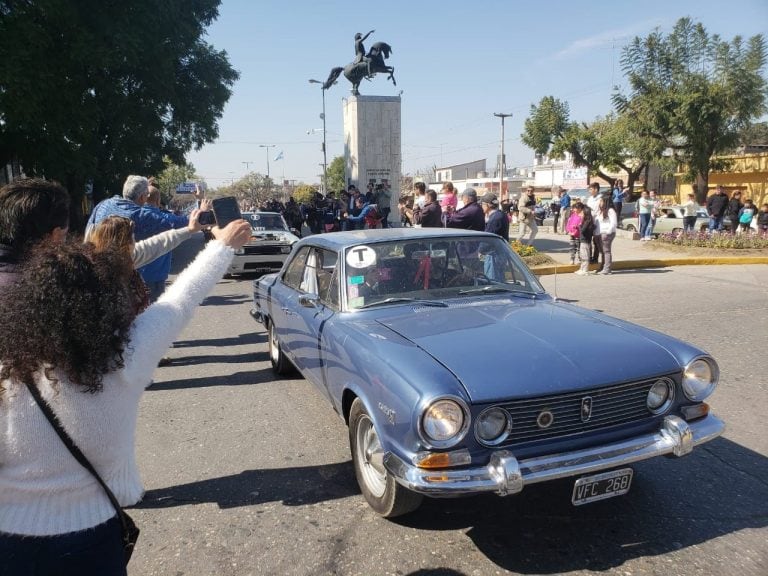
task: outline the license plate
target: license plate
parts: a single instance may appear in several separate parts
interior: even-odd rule
[[[626,468],[599,474],[582,477],[576,480],[573,491],[572,498],[573,505],[580,505],[613,497],[625,494],[629,491],[634,471],[630,468]]]

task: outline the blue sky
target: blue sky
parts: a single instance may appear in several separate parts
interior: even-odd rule
[[[354,33],[376,29],[364,45],[383,40],[394,48],[388,63],[395,67],[396,88],[381,74],[361,85],[362,95],[397,95],[402,89],[402,172],[411,174],[431,167],[487,159],[491,171],[499,150],[501,125],[494,112],[514,114],[505,121],[505,145],[508,167],[531,164],[532,152],[520,143],[520,133],[531,106],[548,94],[569,102],[572,120],[589,121],[610,111],[611,87],[625,83],[620,65],[621,47],[635,36],[645,36],[656,27],[668,32],[679,17],[688,16],[724,38],[768,33],[768,2],[764,0],[732,0],[728,2],[689,0],[515,2],[511,0],[372,2],[289,0],[223,0],[218,20],[209,28],[207,41],[226,52],[241,76],[220,120],[220,139],[187,157],[213,188],[252,172],[266,173],[269,158],[270,176],[317,184],[322,171],[321,132],[321,119],[322,103],[320,86],[308,83],[309,78],[324,80],[332,67],[345,65],[354,58]],[[343,78],[326,92],[328,162],[343,153],[342,98],[349,96],[349,83]],[[273,160],[283,150],[283,159]]]

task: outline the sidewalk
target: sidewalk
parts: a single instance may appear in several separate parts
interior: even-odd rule
[[[768,264],[768,254],[743,256],[735,255],[713,256],[660,249],[653,246],[655,241],[643,242],[631,239],[630,233],[620,230],[612,245],[613,270],[662,267],[678,265],[754,264]],[[550,232],[542,232],[540,228],[533,245],[537,250],[550,256],[557,264],[553,265],[536,266],[534,270],[537,275],[555,274],[555,268],[558,273],[573,272],[578,269],[578,265],[570,265],[570,244],[568,236],[554,234]],[[513,226],[510,230],[511,238],[517,238],[517,227]],[[590,269],[597,269],[594,264]]]

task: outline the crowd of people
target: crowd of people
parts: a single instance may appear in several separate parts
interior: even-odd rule
[[[85,240],[68,233],[70,200],[67,190],[53,182],[35,179],[18,180],[0,189],[0,326],[0,437],[0,574],[126,575],[125,534],[128,528],[121,507],[136,504],[144,493],[135,458],[135,434],[139,400],[164,352],[183,329],[196,308],[228,268],[235,252],[251,238],[251,226],[239,219],[222,228],[212,227],[213,239],[167,290],[152,296],[138,268],[169,251],[200,228],[198,208],[186,218],[175,220],[143,206],[151,187],[149,179],[133,175],[126,180],[122,196],[105,200],[93,211]]]
[[[369,183],[365,193],[353,185],[337,194],[331,191],[324,195],[316,193],[306,202],[298,202],[292,197],[285,203],[273,199],[257,207],[249,205],[243,206],[244,211],[260,210],[277,212],[283,215],[287,223],[301,235],[302,227],[306,226],[312,234],[369,228],[389,228],[390,202],[391,193],[389,185]]]

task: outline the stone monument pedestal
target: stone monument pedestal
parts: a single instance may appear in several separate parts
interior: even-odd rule
[[[401,160],[401,98],[397,96],[375,96],[359,95],[344,99],[343,110],[345,151],[345,173],[347,186],[354,184],[364,194],[367,190],[368,184],[383,185],[389,192],[389,198],[379,202],[379,209],[390,209],[388,220],[391,227],[400,227],[400,218],[398,208],[398,200],[400,196]]]

